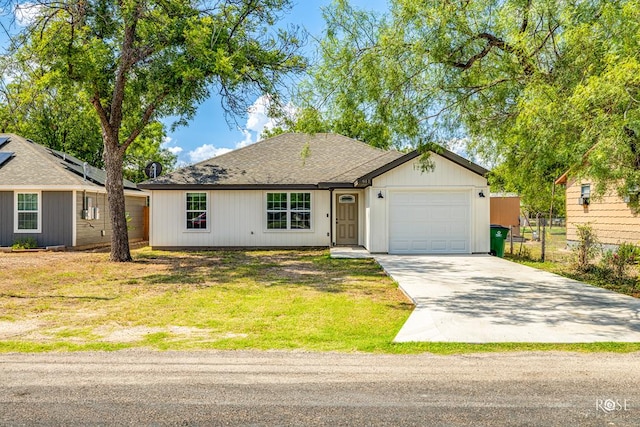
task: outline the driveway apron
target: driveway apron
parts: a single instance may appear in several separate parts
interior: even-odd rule
[[[640,300],[488,255],[411,256],[393,255],[375,255],[375,259],[417,306],[396,337],[394,342],[465,342],[470,343],[515,342],[573,343],[606,342],[640,342]]]

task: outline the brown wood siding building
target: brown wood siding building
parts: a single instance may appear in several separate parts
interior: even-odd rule
[[[490,223],[512,228],[514,236],[520,236],[520,197],[516,196],[508,196],[492,195],[490,199]]]
[[[628,204],[618,196],[614,190],[600,198],[590,197],[588,206],[579,203],[583,189],[583,185],[588,185],[593,193],[594,186],[592,182],[585,179],[581,180],[569,179],[566,185],[567,242],[577,242],[576,225],[590,223],[600,242],[606,245],[617,245],[624,242],[640,244],[640,216],[634,214]]]

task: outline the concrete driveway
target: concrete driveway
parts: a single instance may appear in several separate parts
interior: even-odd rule
[[[488,255],[425,256],[374,255],[376,260],[416,304],[415,309],[395,339],[396,342],[428,341],[433,342],[466,342],[470,343],[513,342],[576,343],[601,342],[640,342],[640,300]]]

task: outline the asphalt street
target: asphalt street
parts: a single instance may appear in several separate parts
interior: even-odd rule
[[[388,355],[287,352],[157,352],[138,350],[106,353],[0,354],[0,425],[257,425],[392,425],[469,426],[473,425],[512,426],[525,425],[640,426],[640,354],[580,354],[551,352],[457,355],[453,356],[415,355],[404,356]]]

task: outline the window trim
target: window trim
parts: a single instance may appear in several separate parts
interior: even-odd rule
[[[14,191],[14,234],[42,234],[42,192],[38,190],[24,190],[22,191]],[[18,200],[20,194],[33,194],[37,195],[37,211],[20,211],[18,208]],[[19,214],[22,213],[27,213],[25,212],[36,213],[37,215],[37,229],[19,229]]]
[[[210,222],[211,216],[209,211],[211,195],[210,191],[184,191],[183,202],[182,208],[183,216],[182,226],[183,232],[190,233],[202,233],[211,231],[211,227]],[[187,228],[188,216],[188,212],[191,212],[187,209],[188,197],[189,194],[204,194],[206,198],[205,203],[206,204],[204,212],[206,215],[206,228]],[[197,212],[201,212],[198,209]]]
[[[313,208],[314,200],[314,192],[306,190],[298,191],[271,191],[265,191],[264,196],[263,213],[264,211],[263,218],[264,218],[263,227],[264,232],[287,233],[299,233],[297,232],[308,233],[314,231]],[[310,228],[300,229],[291,228],[292,213],[301,212],[307,212],[307,210],[296,209],[292,209],[291,204],[291,194],[309,194],[309,220]],[[278,229],[268,228],[268,216],[269,212],[283,212],[286,214],[287,222],[287,228]],[[286,194],[286,209],[281,211],[268,210],[268,194]]]
[[[585,183],[581,184],[580,194],[580,198],[578,199],[578,203],[583,206],[588,206],[590,203],[591,183]]]

